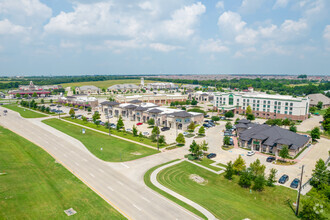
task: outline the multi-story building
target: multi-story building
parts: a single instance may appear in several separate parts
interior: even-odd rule
[[[58,103],[65,104],[71,104],[74,106],[78,105],[76,106],[80,107],[81,106],[85,108],[89,107],[94,108],[98,106],[98,101],[95,97],[91,97],[86,95],[72,95],[74,96],[59,97],[58,102]]]
[[[140,87],[134,84],[116,84],[118,85],[114,85],[107,88],[107,91],[110,92],[117,92],[119,91],[124,92],[129,91],[131,92],[136,91],[140,89]]]
[[[219,93],[214,93],[214,107],[221,111],[228,111],[230,110],[237,114],[245,114],[248,106],[250,106],[254,115],[258,117],[267,118],[288,118],[294,120],[304,120],[308,118],[309,110],[309,97],[294,97],[286,95],[271,95],[263,93],[246,92],[232,93],[227,93],[221,92]]]
[[[213,92],[208,92],[196,91],[198,92],[193,92],[188,94],[188,97],[191,101],[194,97],[194,99],[200,102],[212,102],[214,98],[214,96]]]
[[[169,90],[174,89],[178,89],[178,86],[173,83],[148,83],[146,87],[148,89],[160,90],[167,89]]]
[[[120,115],[125,119],[132,121],[134,121],[146,123],[149,119],[153,118],[157,126],[169,127],[172,128],[186,130],[188,126],[191,122],[198,124],[202,123],[204,119],[204,115],[201,113],[191,112],[187,112],[183,110],[173,109],[159,106],[153,103],[148,103],[144,102],[139,104],[132,104],[137,103],[134,99],[133,102],[121,104],[117,102],[112,102],[106,101],[101,103],[103,113],[116,117]]]
[[[188,96],[187,95],[175,94],[149,94],[147,95],[137,95],[129,96],[119,95],[116,97],[116,101],[121,103],[125,103],[129,102],[133,100],[138,100],[142,102],[146,102],[153,103],[158,105],[162,105],[169,104],[172,102],[179,101],[186,101]]]
[[[75,88],[76,94],[83,94],[87,95],[94,94],[99,94],[101,91],[101,89],[95,86],[91,85],[87,85],[85,86],[77,87]]]

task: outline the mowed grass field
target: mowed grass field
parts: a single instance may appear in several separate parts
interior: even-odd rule
[[[232,181],[227,180],[221,175],[215,174],[188,162],[183,162],[168,168],[160,172],[157,177],[158,181],[163,185],[201,205],[215,215],[219,219],[296,219],[294,212],[289,206],[295,201],[297,193],[296,191],[280,186],[272,187],[266,187],[263,192],[257,192],[253,191],[250,193],[249,189],[241,188],[237,183],[238,177]],[[206,185],[201,185],[188,178],[192,174],[196,174],[208,181]]]
[[[78,87],[86,85],[93,85],[100,88],[105,88],[105,89],[113,85],[120,84],[134,84],[139,85],[141,81],[140,79],[127,79],[123,80],[115,80],[97,81],[81,82],[67,83],[61,84],[64,88],[67,87]],[[143,82],[147,83],[156,82],[154,81],[146,80]]]
[[[39,147],[16,134],[0,126],[0,173],[7,173],[4,175],[0,175],[0,219],[84,219],[126,219],[122,215],[61,165],[55,162],[55,159]],[[74,215],[69,217],[63,211],[70,208],[72,208],[78,212]]]
[[[105,161],[114,162],[128,161],[140,158],[154,154],[158,153],[158,150],[149,148],[133,143],[113,137],[94,131],[87,129],[85,134],[82,134],[82,128],[59,119],[49,119],[42,121],[46,124],[60,131],[73,137],[80,141],[85,145],[87,149],[97,157]]]
[[[27,118],[36,118],[47,117],[48,115],[40,113],[35,112],[28,109],[26,109],[19,107],[15,104],[10,104],[8,105],[1,105],[4,107],[19,113],[22,117]]]

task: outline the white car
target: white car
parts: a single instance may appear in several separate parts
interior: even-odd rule
[[[132,129],[131,128],[127,128],[126,131],[127,132],[132,132]]]
[[[143,132],[142,134],[145,136],[149,136],[149,132]]]
[[[253,151],[248,151],[247,154],[247,156],[252,156],[256,153]]]

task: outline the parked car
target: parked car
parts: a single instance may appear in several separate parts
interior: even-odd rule
[[[283,175],[282,175],[278,182],[281,184],[282,184],[286,183],[289,179],[289,176],[285,174]]]
[[[212,127],[212,126],[208,124],[204,124],[202,125],[206,128],[208,128]]]
[[[142,134],[145,136],[149,136],[149,132],[143,132]]]
[[[171,129],[168,127],[164,127],[160,129],[162,130],[160,131],[166,131]]]
[[[252,156],[256,153],[253,151],[248,151],[247,154],[247,156]]]
[[[140,122],[136,124],[138,126],[143,124],[144,123]]]
[[[56,106],[56,104],[50,104],[51,108],[52,107]]]
[[[215,153],[211,153],[207,155],[207,158],[210,159],[216,157],[216,154]]]
[[[132,129],[131,128],[127,128],[126,130],[125,128],[126,132],[132,132]]]
[[[300,181],[298,178],[296,178],[291,182],[290,187],[293,188],[298,188]]]
[[[184,137],[185,136],[189,134],[188,132],[183,132]]]
[[[234,145],[233,139],[231,138],[230,137],[230,141],[229,145]]]
[[[224,132],[224,136],[233,136],[233,134],[228,132]]]
[[[219,118],[222,120],[226,120],[226,117],[222,116]]]
[[[204,120],[204,123],[209,123],[209,120]]]
[[[207,118],[210,116],[208,115],[203,116],[206,118]]]
[[[211,126],[215,126],[215,124],[214,123],[209,121],[209,123]]]
[[[267,157],[266,161],[268,162],[272,162],[276,160],[276,158],[272,156],[268,156],[270,157]]]

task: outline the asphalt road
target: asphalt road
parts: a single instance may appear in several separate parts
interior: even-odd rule
[[[198,219],[198,217],[172,202],[161,196],[149,189],[143,184],[134,181],[126,176],[121,172],[111,167],[111,164],[100,160],[93,155],[82,146],[78,146],[80,142],[74,142],[61,132],[50,129],[43,129],[46,127],[38,126],[33,119],[25,119],[21,117],[15,112],[11,111],[4,117],[3,112],[4,108],[0,107],[1,115],[0,120],[0,124],[43,148],[62,164],[102,197],[109,203],[130,219]]]

